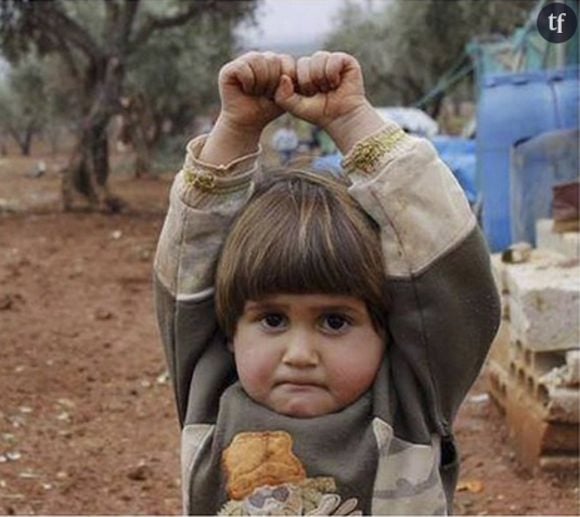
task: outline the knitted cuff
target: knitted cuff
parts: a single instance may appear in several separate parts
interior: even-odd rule
[[[198,158],[208,135],[203,135],[192,140],[187,147],[187,153],[182,173],[185,186],[205,193],[220,194],[227,194],[247,188],[257,167],[256,162],[261,153],[261,147],[257,152],[243,156],[225,165],[215,165],[204,162]]]

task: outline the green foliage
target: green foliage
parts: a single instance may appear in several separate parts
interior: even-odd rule
[[[51,81],[51,69],[44,67],[44,80],[49,83],[58,104],[68,98],[68,112],[74,117],[87,110],[98,92],[91,88],[103,62],[113,55],[119,56],[124,66],[125,95],[141,94],[150,104],[149,109],[157,115],[176,120],[190,116],[201,108],[215,101],[215,78],[221,65],[231,57],[235,49],[234,28],[242,19],[251,18],[257,4],[256,0],[238,2],[197,0],[193,2],[178,0],[141,0],[138,4],[129,0],[0,0],[0,52],[13,64],[33,53],[50,56],[62,83],[62,87]],[[135,6],[135,13],[130,24],[112,23],[126,15],[129,5]],[[178,22],[164,23],[167,19],[188,13],[192,14]],[[155,30],[142,31],[153,22],[160,23]]]
[[[147,46],[134,54],[128,63],[127,95],[143,95],[153,116],[157,120],[163,119],[171,121],[173,126],[177,131],[183,129],[183,124],[189,124],[198,112],[204,112],[218,100],[216,78],[221,66],[230,59],[235,51],[235,42],[232,24],[228,21],[207,15],[184,27],[179,27],[153,35]]]
[[[338,20],[338,24],[326,42],[326,49],[350,52],[359,59],[363,67],[367,88],[374,103],[382,105],[410,105],[417,101],[435,85],[439,77],[460,60],[466,45],[475,36],[494,34],[508,35],[516,27],[524,23],[536,0],[408,0],[396,0],[384,4],[383,11],[369,14],[360,4],[347,3]]]
[[[43,62],[31,54],[26,59],[22,60],[18,66],[11,69],[0,85],[0,128],[14,138],[21,147],[23,152],[27,152],[27,148],[33,135],[42,129],[49,117],[50,105],[47,101],[47,95],[43,78],[44,71]]]

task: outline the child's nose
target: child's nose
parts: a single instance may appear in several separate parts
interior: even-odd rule
[[[284,364],[296,367],[312,367],[318,364],[319,359],[316,342],[316,336],[307,331],[295,330],[288,338],[283,359]]]

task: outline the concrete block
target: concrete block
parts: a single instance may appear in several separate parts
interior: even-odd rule
[[[501,257],[501,253],[496,253],[491,255],[491,263],[493,276],[499,293],[507,293],[506,270],[509,264],[503,263]]]
[[[563,460],[559,462],[542,461],[543,458],[577,458],[579,446],[579,427],[577,423],[557,422],[551,422],[546,419],[546,410],[534,397],[530,397],[528,393],[515,383],[513,379],[509,379],[505,401],[506,422],[508,426],[510,441],[521,463],[530,470],[557,468],[558,464],[567,463],[573,460]]]
[[[492,346],[486,364],[486,371],[488,382],[488,391],[492,399],[504,414],[509,432],[510,442],[515,451],[520,462],[530,471],[541,470],[561,471],[573,470],[578,467],[580,395],[578,388],[568,388],[560,384],[552,372],[565,368],[578,358],[576,352],[535,352],[509,341],[510,323],[504,321]]]
[[[530,262],[510,265],[506,269],[505,276],[509,294],[509,312],[512,340],[520,341],[525,348],[537,351],[562,350],[580,348],[580,330],[579,326],[580,306],[580,264],[576,261],[571,262],[558,254],[538,250],[534,250]]]
[[[490,360],[487,365],[488,383],[488,392],[494,401],[504,413],[506,407],[508,394],[507,389],[509,381],[508,373],[497,361]]]
[[[524,347],[520,341],[516,340],[510,341],[509,356],[510,364],[514,361],[525,369],[527,374],[531,375],[539,381],[541,377],[562,367],[567,368],[566,363],[566,351],[535,351]]]
[[[580,391],[577,389],[573,389],[565,387],[557,387],[541,384],[539,388],[540,397],[546,408],[546,413],[545,420],[549,422],[568,424],[574,424],[578,425],[580,421]]]
[[[571,350],[566,353],[567,379],[568,385],[576,385],[580,384],[580,350]]]
[[[507,395],[507,389],[510,347],[509,338],[509,322],[502,321],[497,334],[491,346],[489,354],[486,363],[486,369],[488,384],[488,390],[493,400],[497,403],[500,408],[504,409]]]
[[[557,473],[566,472],[578,472],[580,465],[580,457],[572,455],[548,455],[540,457],[539,464],[540,469],[547,472],[559,472]]]
[[[580,232],[572,232],[558,233],[553,231],[553,225],[554,223],[552,219],[539,219],[536,224],[536,237],[537,247],[541,249],[548,249],[560,253],[569,258],[580,258]]]
[[[509,320],[509,295],[506,278],[506,270],[509,264],[502,263],[501,254],[491,254],[491,261],[493,277],[501,300],[501,314],[502,320]]]

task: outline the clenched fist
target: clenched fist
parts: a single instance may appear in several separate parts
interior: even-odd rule
[[[309,57],[302,57],[296,61],[291,56],[282,54],[250,52],[225,65],[219,73],[219,91],[222,105],[220,114],[201,152],[200,159],[217,164],[227,164],[239,157],[256,151],[261,134],[266,125],[286,111],[299,118],[314,124],[326,130],[341,151],[345,153],[359,140],[380,129],[384,123],[366,99],[361,68],[354,56],[339,52],[333,53],[320,51]]]
[[[220,117],[230,125],[252,131],[260,131],[270,122],[283,113],[283,108],[277,105],[274,100],[282,75],[287,76],[291,82],[295,75],[295,65],[294,60],[291,56],[269,52],[262,53],[250,52],[225,65],[221,70],[219,76],[219,89],[222,106]]]
[[[280,85],[276,91],[275,98],[276,104],[293,115],[325,129],[342,152],[346,153],[355,142],[381,128],[384,123],[371,106],[366,98],[361,68],[357,60],[351,55],[340,52],[332,53],[320,50],[311,56],[298,59],[296,66],[295,79],[286,74],[282,75]]]

